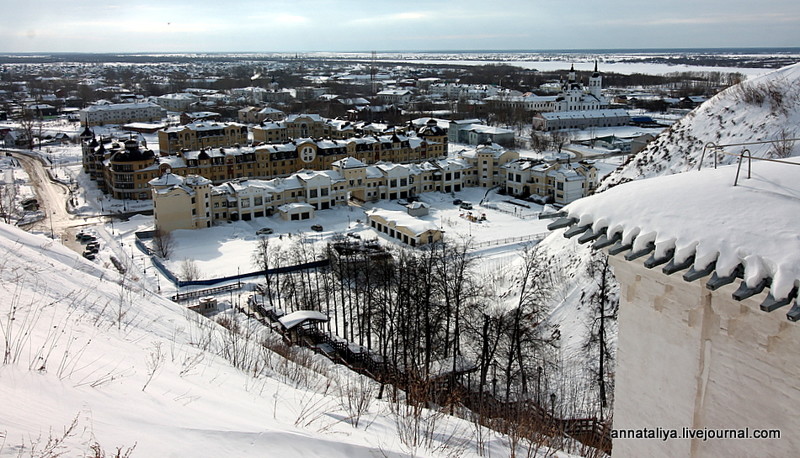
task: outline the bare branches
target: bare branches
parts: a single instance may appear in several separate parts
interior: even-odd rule
[[[175,243],[174,239],[170,233],[158,229],[154,232],[153,239],[153,249],[157,256],[161,257],[163,259],[168,259],[174,250]]]
[[[145,391],[147,387],[153,379],[155,375],[161,368],[164,362],[165,357],[161,347],[161,342],[153,342],[152,349],[149,353],[145,363],[147,368],[146,379],[141,391]]]

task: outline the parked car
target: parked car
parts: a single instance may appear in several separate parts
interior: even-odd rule
[[[323,227],[321,225],[317,224],[313,225],[311,227],[312,230],[319,232],[323,231]]]
[[[82,255],[83,257],[89,260],[94,260],[95,258],[95,253],[92,252],[87,250],[88,251],[84,251]]]
[[[460,205],[460,208],[468,210],[472,210],[473,208],[473,207],[471,203],[466,201],[462,201]]]
[[[97,240],[97,234],[94,230],[88,229],[79,231],[76,235],[76,240],[83,242],[88,242]]]
[[[353,232],[349,232],[348,234],[347,232],[347,236],[355,239],[359,239],[362,237],[357,233]]]
[[[453,205],[458,205],[462,204],[462,200],[460,199],[456,199],[454,200],[453,201]]]
[[[256,231],[256,235],[269,235],[274,233],[273,229],[268,227],[265,227],[261,228]]]
[[[99,243],[95,241],[96,242],[91,242],[86,245],[86,250],[87,252],[96,253],[99,251]]]

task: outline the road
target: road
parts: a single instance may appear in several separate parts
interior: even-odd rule
[[[83,252],[83,247],[75,241],[75,235],[78,227],[105,221],[105,217],[77,217],[68,211],[68,200],[70,196],[70,190],[66,185],[52,181],[47,173],[47,166],[37,157],[15,151],[11,153],[21,164],[29,177],[30,183],[36,191],[41,210],[45,215],[44,219],[26,227],[27,230],[35,230],[48,234],[52,233],[61,238],[64,244],[79,253]]]

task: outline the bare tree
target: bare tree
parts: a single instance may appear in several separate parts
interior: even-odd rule
[[[517,297],[516,307],[503,316],[510,336],[504,350],[505,364],[506,402],[510,401],[510,394],[514,380],[519,377],[519,387],[523,395],[528,394],[529,369],[542,366],[548,358],[546,354],[547,347],[555,345],[560,336],[558,330],[549,326],[546,321],[548,310],[546,304],[553,291],[553,285],[547,260],[542,251],[535,246],[527,245],[521,251],[523,263],[516,280],[515,293]]]
[[[796,139],[794,138],[795,134],[794,131],[790,131],[784,127],[778,134],[776,139],[773,143],[768,155],[772,157],[781,158],[786,158],[792,155],[794,148]]]
[[[552,146],[556,148],[558,153],[560,153],[563,147],[570,142],[571,136],[569,132],[565,130],[556,130],[550,133]]]
[[[0,185],[0,219],[7,224],[11,224],[11,217],[15,212],[16,208],[15,208],[16,186],[14,183],[4,183]]]
[[[186,258],[182,261],[180,269],[180,274],[181,278],[185,281],[192,281],[200,279],[201,275],[199,268],[194,260]]]
[[[276,291],[279,287],[277,279],[277,275],[273,270],[280,266],[281,251],[280,246],[275,247],[271,247],[268,237],[261,237],[258,242],[252,254],[251,260],[254,266],[264,272],[265,282],[270,307],[275,307]]]
[[[611,333],[609,329],[611,323],[616,322],[618,309],[618,298],[611,294],[611,290],[613,274],[610,269],[608,261],[608,255],[604,253],[596,253],[587,266],[587,273],[593,278],[597,285],[597,289],[589,297],[592,312],[589,333],[584,347],[588,352],[597,354],[592,359],[592,371],[598,387],[601,412],[608,407],[608,393],[612,391],[608,385],[613,371],[613,352],[609,341]]]
[[[33,115],[28,112],[26,112],[19,121],[20,125],[20,128],[22,132],[23,138],[27,143],[27,149],[33,149],[33,141],[34,131],[37,122]]]
[[[533,130],[531,134],[531,148],[536,152],[540,153],[548,149],[550,145],[550,140],[546,134],[542,132]]]
[[[175,242],[171,234],[171,233],[158,229],[154,232],[153,239],[153,248],[157,256],[161,257],[163,259],[169,259],[174,249]]]

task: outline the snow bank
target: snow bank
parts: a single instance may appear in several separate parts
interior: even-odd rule
[[[701,270],[716,259],[716,272],[722,276],[730,275],[739,263],[744,266],[747,286],[753,287],[766,278],[772,278],[771,290],[776,299],[786,298],[794,286],[800,284],[800,204],[799,159],[793,158],[785,163],[754,161],[752,178],[748,179],[745,163],[737,186],[733,186],[737,167],[729,166],[628,183],[575,202],[566,208],[570,216],[579,219],[578,225],[592,224],[592,230],[605,230],[610,237],[618,233],[627,241],[634,239],[634,251],[654,241],[656,258],[675,248],[675,261],[682,261],[696,253],[695,267]]]

